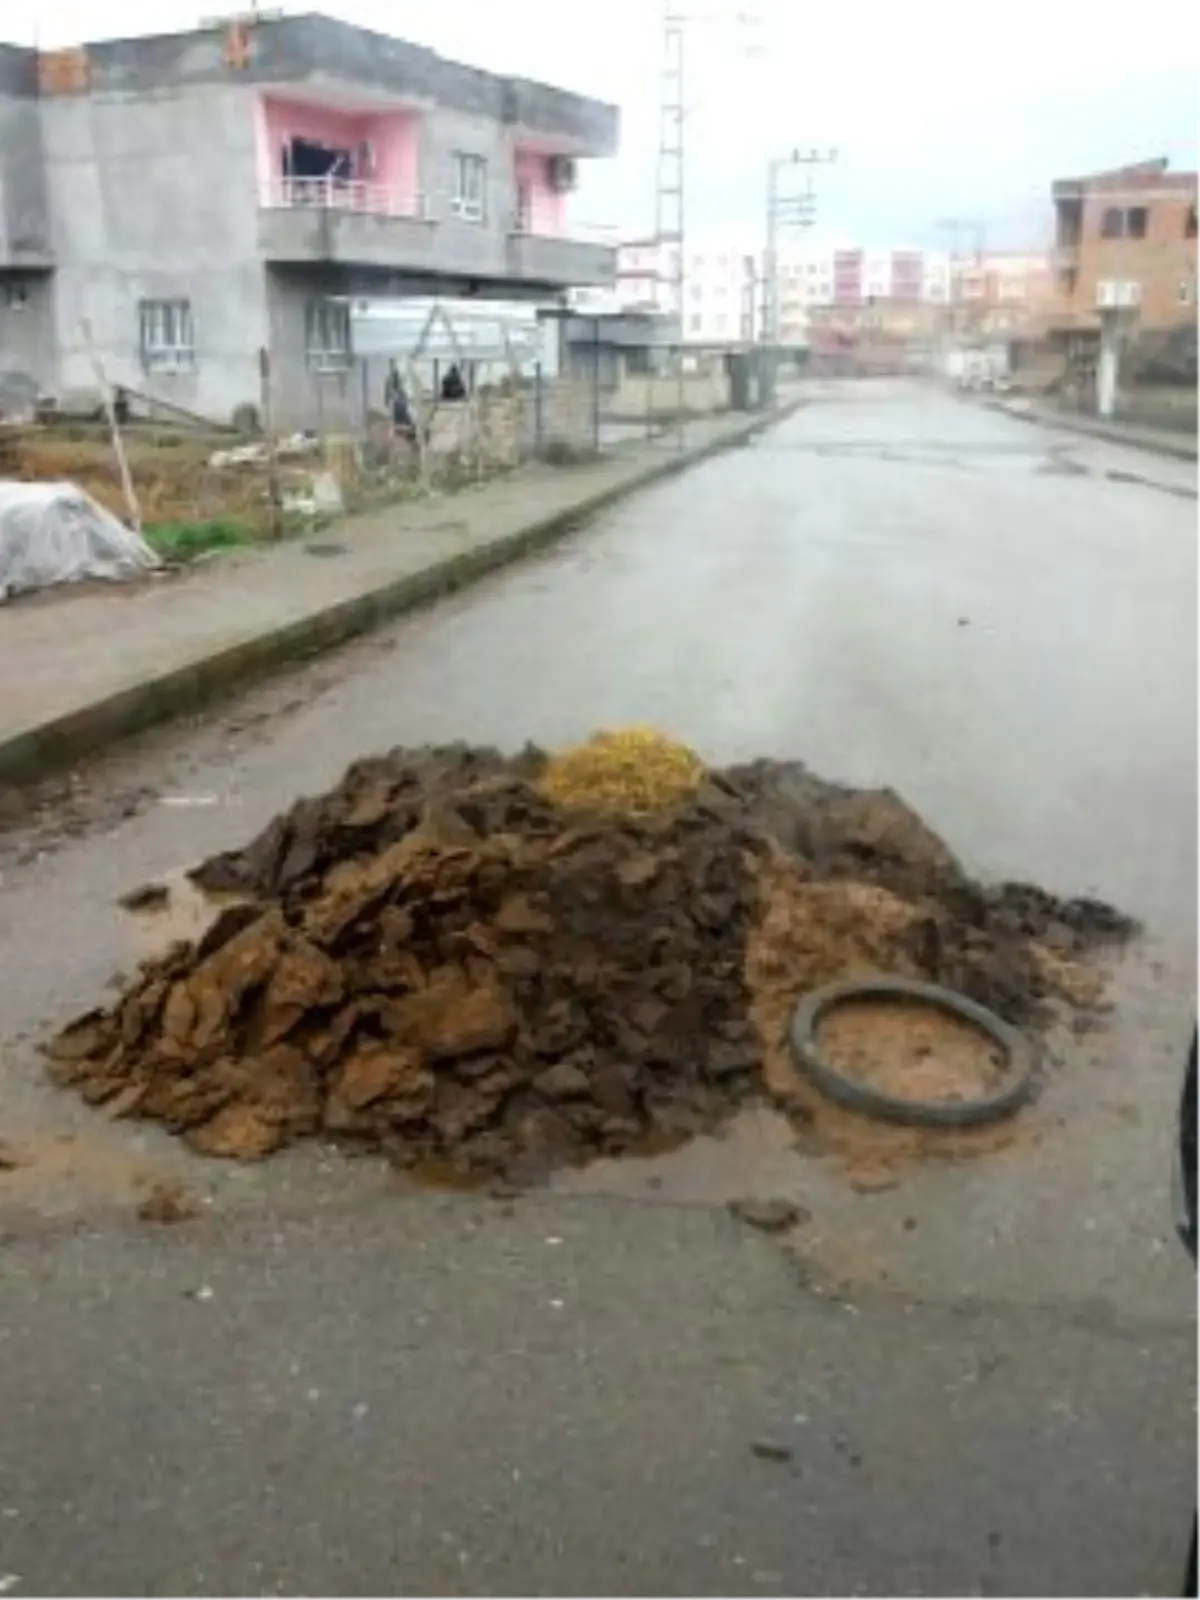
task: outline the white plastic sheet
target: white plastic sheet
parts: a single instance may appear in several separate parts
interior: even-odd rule
[[[31,483],[0,479],[0,602],[19,593],[57,584],[92,579],[120,581],[139,577],[160,564],[152,548],[98,503],[71,482]]]

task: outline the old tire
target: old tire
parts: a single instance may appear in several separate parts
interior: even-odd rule
[[[789,1029],[789,1043],[798,1066],[822,1093],[843,1107],[878,1120],[930,1128],[965,1128],[991,1123],[1013,1114],[1032,1096],[1035,1085],[1036,1052],[1026,1038],[988,1009],[940,985],[884,976],[830,985],[808,994],[795,1009]],[[973,1026],[1002,1048],[1006,1061],[1005,1079],[993,1093],[971,1100],[920,1100],[889,1095],[838,1071],[820,1054],[815,1040],[822,1019],[840,1004],[871,999],[892,999],[925,1003]]]

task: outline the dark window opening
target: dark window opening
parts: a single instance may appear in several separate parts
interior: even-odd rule
[[[291,138],[283,147],[283,177],[299,180],[327,179],[346,182],[353,178],[353,158],[350,150],[327,146],[301,138]]]
[[[1185,237],[1189,239],[1195,239],[1197,236],[1197,207],[1193,205],[1189,209],[1185,224]]]
[[[1126,209],[1111,207],[1104,210],[1101,222],[1101,237],[1107,239],[1117,239],[1121,238],[1142,239],[1146,238],[1148,223],[1148,207],[1140,206]]]

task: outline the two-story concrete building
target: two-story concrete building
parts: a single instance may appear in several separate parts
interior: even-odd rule
[[[43,392],[95,387],[95,357],[109,379],[218,418],[259,400],[259,350],[269,350],[279,420],[304,421],[317,372],[351,383],[350,300],[379,294],[558,301],[569,288],[613,282],[617,260],[612,242],[582,235],[569,221],[582,161],[616,153],[619,113],[610,105],[519,78],[499,76],[447,60],[430,50],[313,14],[223,22],[188,33],[105,42],[53,53],[0,45],[0,372],[26,374]]]

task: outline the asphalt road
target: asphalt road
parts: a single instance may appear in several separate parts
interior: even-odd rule
[[[1195,468],[1056,435],[913,387],[831,386],[781,429],[619,506],[562,549],[82,774],[74,796],[0,843],[0,1133],[21,1164],[0,1176],[0,1593],[502,1593],[1113,1594],[1177,1592],[1195,1487],[1193,1282],[1170,1231],[1167,1193],[1173,1108],[1195,996]],[[986,1160],[915,1172],[886,1194],[853,1194],[836,1170],[757,1122],[654,1162],[598,1167],[518,1202],[396,1191],[378,1167],[309,1148],[249,1170],[198,1162],[152,1130],[110,1123],[43,1086],[30,1041],[50,1023],[95,1000],[133,952],[117,893],[244,836],[300,791],[322,788],[361,752],[448,737],[552,744],[631,719],[659,722],[719,761],[760,754],[800,756],[831,777],[896,786],[976,869],[1107,896],[1145,919],[1147,936],[1116,973],[1113,1025],[1095,1039],[1062,1042],[1030,1139]],[[157,1230],[134,1220],[137,1185],[152,1173],[181,1175],[213,1202],[197,1223]],[[745,1192],[795,1195],[813,1215],[783,1246],[735,1224],[722,1202]]]

